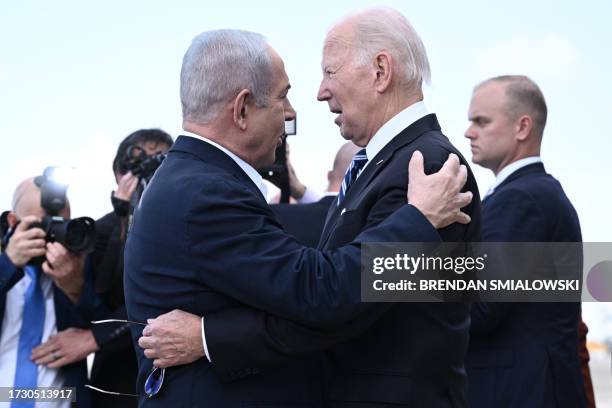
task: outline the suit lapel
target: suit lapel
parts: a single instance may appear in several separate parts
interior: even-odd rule
[[[328,240],[337,223],[344,211],[356,207],[362,195],[368,186],[392,158],[396,151],[411,143],[424,133],[433,130],[441,130],[435,114],[429,114],[418,120],[406,128],[391,140],[375,157],[371,159],[366,167],[346,193],[345,198],[340,206],[332,205],[327,215],[326,222],[322,234],[319,247],[323,247]]]
[[[544,166],[542,162],[536,162],[528,165],[517,170],[513,173],[508,176],[503,182],[496,187],[492,193],[485,197],[482,201],[483,205],[488,201],[490,197],[494,196],[498,191],[503,190],[507,186],[517,179],[531,175],[538,174],[546,174]]]

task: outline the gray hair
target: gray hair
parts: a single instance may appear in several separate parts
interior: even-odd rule
[[[368,65],[372,63],[372,59],[379,51],[386,50],[397,60],[396,71],[403,86],[412,94],[421,91],[423,82],[429,83],[431,74],[427,54],[421,39],[406,17],[393,8],[384,7],[367,9],[350,17],[354,24],[354,40],[355,62],[361,65]]]
[[[261,34],[239,30],[215,30],[201,33],[194,38],[184,57],[181,72],[180,94],[182,106],[183,119],[199,123],[208,123],[218,115],[223,105],[228,102],[243,89],[249,89],[257,106],[267,106],[272,68],[271,60],[266,39]]]
[[[505,90],[507,115],[512,119],[516,119],[521,116],[527,114],[533,119],[533,133],[539,137],[542,137],[547,119],[547,107],[544,96],[537,84],[527,76],[521,75],[504,75],[488,79],[482,82],[476,86],[475,90],[491,82],[502,83],[506,85]]]

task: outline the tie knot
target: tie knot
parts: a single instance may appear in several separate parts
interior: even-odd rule
[[[357,162],[355,163],[362,162],[367,162],[368,158],[367,159],[366,149],[364,148],[357,152],[353,158],[353,162]]]

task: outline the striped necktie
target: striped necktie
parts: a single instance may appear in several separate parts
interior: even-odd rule
[[[45,302],[40,282],[40,269],[30,266],[25,266],[24,271],[31,281],[25,292],[25,298],[22,322],[18,345],[17,362],[15,373],[14,388],[24,389],[25,388],[35,388],[37,385],[38,367],[30,358],[31,353],[33,348],[40,345],[42,339],[45,317]],[[36,403],[32,400],[28,401],[13,401],[10,408],[33,408]]]
[[[359,151],[354,157],[351,163],[346,172],[338,195],[337,206],[340,206],[343,201],[346,194],[351,185],[354,183],[361,171],[362,171],[368,160],[366,153],[366,149],[364,148]]]

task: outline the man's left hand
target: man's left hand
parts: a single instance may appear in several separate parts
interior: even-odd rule
[[[46,254],[46,260],[42,266],[43,271],[52,278],[54,282],[67,296],[73,303],[77,303],[82,293],[84,282],[84,274],[83,272],[85,260],[85,255],[77,255],[67,250],[64,246],[56,242],[51,243],[47,243]]]
[[[49,338],[48,340],[32,350],[31,358],[37,365],[45,365],[50,368],[59,368],[79,361],[85,358],[91,353],[98,351],[99,349],[91,330],[87,330],[74,328],[68,328]]]
[[[143,331],[143,335],[138,341],[139,346],[144,349],[145,356],[153,361],[154,366],[163,368],[190,363],[197,360],[205,355],[203,346],[200,317],[180,310],[173,310],[154,319],[147,319],[148,324]]]

